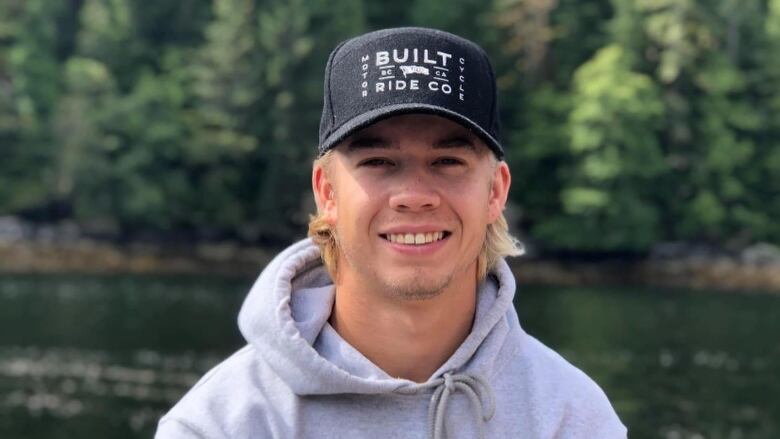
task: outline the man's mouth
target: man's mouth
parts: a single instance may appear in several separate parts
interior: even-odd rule
[[[399,233],[379,234],[382,238],[393,243],[409,245],[422,245],[429,244],[446,238],[452,233],[447,231],[431,231],[433,232],[411,233]]]

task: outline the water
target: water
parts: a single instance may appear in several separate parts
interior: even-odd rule
[[[233,321],[249,282],[223,279],[186,277],[137,277],[8,276],[0,278],[0,438],[150,438],[161,413],[181,396],[203,373],[242,343]]]
[[[704,439],[780,438],[780,319],[780,296],[737,293],[710,294],[642,288],[541,288],[531,290],[519,298],[521,319],[528,330],[563,353],[568,359],[582,368],[602,385],[622,419],[629,427],[631,438]]]
[[[0,439],[75,438],[150,438],[158,418],[210,367],[243,344],[235,324],[236,313],[252,281],[209,277],[91,276],[1,276],[0,281]],[[515,299],[524,327],[594,377],[607,392],[633,438],[700,439],[780,438],[780,296],[754,293],[710,294],[643,288],[576,288],[526,287]]]

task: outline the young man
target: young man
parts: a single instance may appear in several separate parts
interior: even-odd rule
[[[331,55],[325,72],[325,99],[320,132],[319,157],[313,165],[312,185],[319,212],[310,222],[310,238],[283,251],[262,273],[249,294],[239,316],[239,325],[249,344],[206,375],[160,422],[156,438],[165,438],[575,438],[599,439],[626,438],[626,432],[601,389],[580,371],[521,329],[512,303],[516,281],[502,257],[521,253],[502,215],[511,182],[499,139],[495,81],[487,55],[472,42],[438,30],[402,28],[373,32],[342,43]]]

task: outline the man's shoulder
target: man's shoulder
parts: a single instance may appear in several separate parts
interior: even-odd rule
[[[214,367],[199,380],[160,421],[155,439],[179,437],[208,438],[228,437],[227,431],[237,432],[249,430],[254,430],[255,426],[241,424],[252,418],[245,415],[252,411],[257,418],[256,408],[266,406],[268,393],[278,393],[283,390],[275,377],[269,373],[253,346],[247,345]]]
[[[223,388],[224,384],[229,384],[245,378],[245,375],[254,369],[257,359],[255,348],[251,345],[247,344],[216,365],[201,377],[198,381],[183,398],[187,398],[190,394],[195,393],[209,392]]]
[[[549,347],[533,336],[524,333],[522,340],[511,354],[502,370],[498,371],[504,380],[516,381],[523,386],[532,389],[537,392],[571,396],[598,393],[603,394],[602,390],[588,375],[557,352]]]
[[[548,377],[558,383],[579,384],[587,386],[594,381],[580,369],[558,352],[554,350],[533,336],[527,335],[520,354],[526,367],[542,377]]]
[[[591,432],[605,435],[591,437],[625,437],[625,430],[603,389],[588,375],[557,352],[550,348],[534,337],[526,334],[504,366],[497,374],[496,379],[502,382],[501,388],[510,391],[504,395],[510,405],[528,406],[529,413],[540,413],[538,407],[544,407],[542,419],[537,419],[540,425],[553,426],[561,432],[567,431],[575,434],[561,437],[585,437],[582,432]]]

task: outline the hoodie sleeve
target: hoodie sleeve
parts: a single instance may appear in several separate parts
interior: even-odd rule
[[[201,432],[194,425],[171,418],[164,417],[160,422],[157,430],[153,439],[211,439]]]

